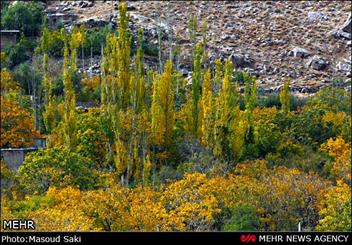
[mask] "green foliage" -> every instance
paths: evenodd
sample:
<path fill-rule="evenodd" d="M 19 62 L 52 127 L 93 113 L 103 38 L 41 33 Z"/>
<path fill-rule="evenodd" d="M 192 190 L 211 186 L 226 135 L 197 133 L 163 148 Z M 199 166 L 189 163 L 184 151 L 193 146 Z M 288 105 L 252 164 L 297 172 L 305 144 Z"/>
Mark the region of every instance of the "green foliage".
<path fill-rule="evenodd" d="M 289 88 L 290 82 L 288 81 L 286 81 L 281 89 L 279 97 L 280 97 L 281 109 L 284 113 L 288 113 L 290 110 L 290 97 Z"/>
<path fill-rule="evenodd" d="M 17 3 L 7 7 L 3 12 L 2 10 L 1 19 L 1 29 L 10 30 L 19 30 L 25 34 L 23 35 L 30 36 L 37 36 L 40 32 L 42 19 L 43 17 L 43 12 L 44 8 L 43 5 L 37 2 L 26 2 L 18 1 Z"/>
<path fill-rule="evenodd" d="M 157 57 L 158 55 L 158 46 L 150 42 L 143 41 L 142 46 L 143 52 L 146 53 L 144 54 L 148 56 Z"/>
<path fill-rule="evenodd" d="M 338 111 L 344 112 L 349 115 L 351 115 L 351 93 L 344 90 L 344 89 L 333 87 L 327 87 L 318 92 L 315 96 L 311 97 L 308 101 L 307 107 L 309 108 L 322 109 L 329 110 L 327 111 L 340 112 Z"/>
<path fill-rule="evenodd" d="M 31 53 L 33 53 L 34 48 L 36 44 L 35 45 L 35 41 L 32 41 L 22 36 L 19 41 L 19 42 L 12 44 L 7 45 L 5 48 L 5 52 L 8 57 L 8 64 L 9 68 L 12 68 L 21 63 L 26 61 L 31 58 Z"/>
<path fill-rule="evenodd" d="M 50 38 L 48 44 L 48 52 L 50 56 L 57 58 L 63 57 L 63 54 L 64 42 L 61 35 L 60 31 L 53 31 L 49 33 Z"/>
<path fill-rule="evenodd" d="M 232 216 L 230 220 L 226 223 L 224 227 L 224 231 L 253 231 L 258 230 L 259 226 L 259 219 L 256 213 L 256 208 L 252 206 L 248 205 L 241 205 L 232 209 L 231 212 Z"/>
<path fill-rule="evenodd" d="M 87 158 L 66 149 L 66 148 L 61 147 L 59 148 L 55 148 L 40 150 L 27 155 L 23 163 L 19 169 L 18 178 L 24 191 L 29 194 L 37 193 L 41 194 L 47 191 L 50 186 L 57 187 L 76 186 L 83 190 L 94 188 L 97 183 L 97 173 L 91 168 L 94 166 L 92 161 Z"/>
<path fill-rule="evenodd" d="M 24 93 L 28 95 L 32 95 L 35 90 L 37 95 L 38 94 L 41 78 L 42 80 L 42 75 L 40 71 L 27 63 L 21 63 L 20 65 L 15 68 L 13 73 L 14 77 L 14 79 L 20 83 L 22 88 L 24 89 Z"/>
<path fill-rule="evenodd" d="M 322 109 L 313 109 L 311 110 L 302 112 L 302 113 L 295 117 L 289 131 L 293 140 L 296 142 L 299 142 L 306 145 L 310 145 L 316 149 L 321 144 L 323 143 L 329 138 L 336 136 L 331 125 L 324 126 L 323 117 L 326 112 Z"/>
<path fill-rule="evenodd" d="M 100 122 L 100 112 L 94 109 L 90 109 L 87 113 L 79 114 L 77 120 L 77 146 L 78 144 L 77 153 L 80 155 L 89 159 L 93 161 L 96 169 L 106 169 L 106 163 L 105 159 L 107 154 L 108 145 L 108 140 L 103 131 Z"/>
<path fill-rule="evenodd" d="M 92 55 L 100 55 L 101 53 L 101 48 L 106 46 L 106 37 L 108 34 L 113 32 L 112 27 L 108 26 L 104 26 L 106 27 L 97 27 L 89 29 L 86 32 L 86 36 L 83 42 L 83 46 L 84 50 L 85 58 L 90 57 L 92 51 Z"/>

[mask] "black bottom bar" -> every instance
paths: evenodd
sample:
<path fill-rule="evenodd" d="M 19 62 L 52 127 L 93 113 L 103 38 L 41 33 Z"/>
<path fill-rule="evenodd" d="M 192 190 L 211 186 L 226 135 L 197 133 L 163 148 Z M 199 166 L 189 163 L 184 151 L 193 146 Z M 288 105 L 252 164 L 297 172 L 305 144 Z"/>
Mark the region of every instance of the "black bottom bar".
<path fill-rule="evenodd" d="M 195 244 L 259 244 L 327 244 L 351 244 L 351 232 L 326 232 L 322 233 L 316 232 L 144 232 L 55 232 L 1 232 L 1 243 L 6 244 L 14 244 L 18 243 L 29 244 L 47 243 L 54 244 L 112 244 L 113 241 L 116 244 L 155 244 L 180 243 L 180 245 L 184 243 L 195 242 Z"/>

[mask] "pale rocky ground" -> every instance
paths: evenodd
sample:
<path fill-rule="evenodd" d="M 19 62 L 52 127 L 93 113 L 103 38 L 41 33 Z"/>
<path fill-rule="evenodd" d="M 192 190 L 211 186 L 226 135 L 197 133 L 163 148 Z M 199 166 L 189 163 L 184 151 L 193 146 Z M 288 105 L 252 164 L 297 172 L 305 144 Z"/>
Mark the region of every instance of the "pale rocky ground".
<path fill-rule="evenodd" d="M 207 52 L 210 60 L 232 57 L 237 69 L 245 70 L 258 77 L 258 85 L 264 92 L 272 92 L 278 90 L 286 78 L 291 78 L 292 82 L 291 90 L 301 96 L 306 96 L 316 92 L 321 88 L 330 84 L 336 77 L 343 80 L 342 86 L 350 90 L 351 86 L 351 39 L 340 37 L 335 37 L 331 34 L 340 28 L 346 21 L 351 11 L 351 3 L 347 1 L 221 1 L 173 1 L 169 2 L 157 1 L 128 1 L 129 9 L 131 16 L 131 27 L 134 32 L 141 26 L 144 28 L 147 41 L 157 44 L 157 28 L 158 24 L 166 35 L 171 27 L 173 35 L 173 40 L 177 39 L 181 47 L 180 66 L 186 77 L 190 75 L 192 45 L 189 40 L 188 25 L 188 19 L 191 14 L 197 15 L 200 24 L 204 19 L 208 24 L 207 36 L 208 40 Z M 82 1 L 66 2 L 58 1 L 48 3 L 47 12 L 73 14 L 76 19 L 73 23 L 84 23 L 92 25 L 116 25 L 117 13 L 117 2 L 107 1 Z M 164 52 L 163 57 L 168 58 L 169 43 L 166 36 L 163 41 Z M 196 39 L 201 40 L 200 32 Z M 311 59 L 315 60 L 310 64 Z"/>

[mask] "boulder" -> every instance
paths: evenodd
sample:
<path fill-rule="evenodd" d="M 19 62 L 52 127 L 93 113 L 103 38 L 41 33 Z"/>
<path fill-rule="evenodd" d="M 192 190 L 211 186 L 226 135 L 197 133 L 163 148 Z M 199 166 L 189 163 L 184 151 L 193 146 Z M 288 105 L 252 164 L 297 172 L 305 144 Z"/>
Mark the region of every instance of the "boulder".
<path fill-rule="evenodd" d="M 307 62 L 306 66 L 319 71 L 323 70 L 328 66 L 329 62 L 323 58 L 317 55 L 315 55 Z"/>
<path fill-rule="evenodd" d="M 249 67 L 253 65 L 254 64 L 254 60 L 253 59 L 249 57 L 249 55 L 236 54 L 233 52 L 230 56 L 230 60 L 231 60 L 235 67 L 235 68 L 244 67 Z"/>
<path fill-rule="evenodd" d="M 351 15 L 350 13 L 347 19 L 343 25 L 342 25 L 338 31 L 333 31 L 332 34 L 334 37 L 339 38 L 345 38 L 351 40 L 351 34 L 352 36 L 351 29 L 351 24 L 352 26 L 351 19 Z"/>
<path fill-rule="evenodd" d="M 344 24 L 341 28 L 341 31 L 351 34 L 352 30 L 350 29 L 352 28 L 351 25 L 351 14 L 349 14 L 349 16 Z"/>
<path fill-rule="evenodd" d="M 310 56 L 310 52 L 307 50 L 303 48 L 298 47 L 294 47 L 288 54 L 290 56 L 296 57 L 305 58 L 309 56 Z"/>

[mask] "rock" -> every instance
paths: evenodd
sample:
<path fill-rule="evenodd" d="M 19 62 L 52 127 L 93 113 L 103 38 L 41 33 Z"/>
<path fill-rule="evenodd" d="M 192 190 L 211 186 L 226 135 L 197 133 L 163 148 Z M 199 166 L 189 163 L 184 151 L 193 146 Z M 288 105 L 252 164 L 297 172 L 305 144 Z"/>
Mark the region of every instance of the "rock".
<path fill-rule="evenodd" d="M 94 2 L 89 2 L 87 5 L 87 7 L 93 7 L 94 6 Z"/>
<path fill-rule="evenodd" d="M 88 2 L 82 2 L 84 1 L 80 2 L 80 7 L 82 8 L 86 8 L 88 6 Z"/>
<path fill-rule="evenodd" d="M 329 62 L 322 58 L 322 57 L 315 55 L 310 59 L 306 65 L 306 66 L 319 71 L 323 70 L 328 66 Z"/>
<path fill-rule="evenodd" d="M 336 66 L 336 70 L 342 73 L 348 77 L 351 75 L 351 60 L 344 59 L 343 61 L 338 62 Z"/>
<path fill-rule="evenodd" d="M 64 7 L 63 10 L 65 12 L 69 11 L 73 8 L 69 7 Z"/>
<path fill-rule="evenodd" d="M 328 17 L 320 12 L 308 12 L 308 17 L 309 21 L 315 22 L 318 21 L 324 21 L 328 20 Z"/>
<path fill-rule="evenodd" d="M 129 3 L 127 3 L 127 9 L 128 11 L 132 11 L 136 10 L 136 7 L 132 5 Z"/>
<path fill-rule="evenodd" d="M 349 16 L 343 26 L 341 27 L 341 31 L 346 32 L 350 34 L 351 34 L 352 30 L 350 29 L 352 29 L 351 24 L 352 26 L 351 19 L 351 14 L 349 14 Z"/>
<path fill-rule="evenodd" d="M 274 44 L 280 46 L 285 44 L 287 42 L 285 40 L 281 39 L 275 39 L 273 42 Z"/>
<path fill-rule="evenodd" d="M 234 54 L 230 56 L 230 58 L 232 61 L 235 67 L 241 67 L 243 66 L 245 62 L 244 61 L 244 56 L 239 54 Z"/>
<path fill-rule="evenodd" d="M 333 31 L 332 34 L 334 37 L 341 38 L 339 37 L 345 38 L 350 40 L 351 38 L 352 31 L 351 30 L 352 26 L 351 28 L 352 23 L 351 22 L 351 14 L 350 14 L 346 21 L 340 28 L 338 31 Z"/>
<path fill-rule="evenodd" d="M 298 57 L 302 58 L 306 58 L 306 57 L 310 56 L 310 52 L 307 50 L 299 47 L 295 47 L 287 54 L 290 56 Z"/>
<path fill-rule="evenodd" d="M 231 55 L 230 54 L 230 59 L 231 59 L 235 67 L 235 68 L 244 67 L 248 67 L 253 65 L 254 64 L 254 60 L 253 59 L 248 56 L 250 55 L 235 54 L 233 51 Z"/>

